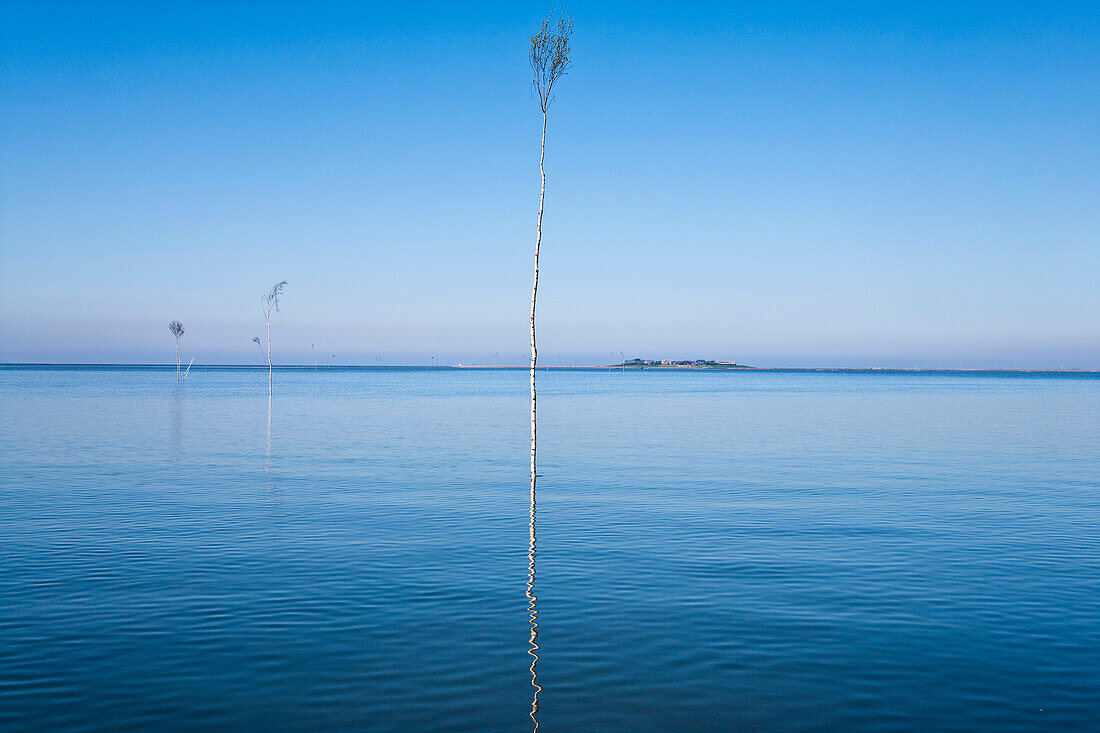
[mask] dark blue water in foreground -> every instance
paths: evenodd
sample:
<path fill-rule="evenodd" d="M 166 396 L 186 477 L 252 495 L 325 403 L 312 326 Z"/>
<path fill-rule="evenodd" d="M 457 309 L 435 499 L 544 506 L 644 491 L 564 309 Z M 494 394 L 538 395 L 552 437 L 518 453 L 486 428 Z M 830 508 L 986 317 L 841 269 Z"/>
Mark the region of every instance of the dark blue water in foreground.
<path fill-rule="evenodd" d="M 1100 727 L 1100 379 L 1095 375 L 895 373 L 550 372 L 540 375 L 540 456 L 535 573 L 540 730 L 1062 730 Z M 158 369 L 0 369 L 0 729 L 520 730 L 531 729 L 528 436 L 524 371 L 332 370 L 277 371 L 269 430 L 265 372 L 194 368 L 186 384 Z"/>

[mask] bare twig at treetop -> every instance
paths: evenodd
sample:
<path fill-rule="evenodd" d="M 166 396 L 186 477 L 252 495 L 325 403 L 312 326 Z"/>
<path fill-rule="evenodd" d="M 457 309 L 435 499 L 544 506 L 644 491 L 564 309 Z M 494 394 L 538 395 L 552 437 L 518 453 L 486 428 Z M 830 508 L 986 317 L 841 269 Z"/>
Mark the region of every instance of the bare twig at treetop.
<path fill-rule="evenodd" d="M 279 313 L 279 298 L 282 294 L 283 288 L 287 285 L 287 281 L 280 281 L 261 297 L 261 303 L 265 317 L 267 328 L 267 349 L 266 358 L 269 369 L 269 402 L 272 391 L 272 373 L 271 350 L 271 336 L 270 317 L 272 309 Z M 258 339 L 254 339 L 259 343 Z"/>
<path fill-rule="evenodd" d="M 176 342 L 176 369 L 177 382 L 181 381 L 180 372 L 181 363 L 180 350 L 180 340 L 184 332 L 184 328 L 181 322 L 175 320 L 169 323 L 169 331 L 174 335 Z"/>
<path fill-rule="evenodd" d="M 530 372 L 530 392 L 531 406 L 530 413 L 531 435 L 530 464 L 532 501 L 535 492 L 537 432 L 536 425 L 536 392 L 535 377 L 537 358 L 535 319 L 539 269 L 539 264 L 546 183 L 546 177 L 544 165 L 548 106 L 553 98 L 553 87 L 572 65 L 570 39 L 573 31 L 574 21 L 562 15 L 555 18 L 553 12 L 545 18 L 536 34 L 532 37 L 529 58 L 533 74 L 533 87 L 538 96 L 542 115 L 542 130 L 539 168 L 541 180 L 534 264 L 534 275 L 531 301 L 530 324 L 531 351 Z"/>

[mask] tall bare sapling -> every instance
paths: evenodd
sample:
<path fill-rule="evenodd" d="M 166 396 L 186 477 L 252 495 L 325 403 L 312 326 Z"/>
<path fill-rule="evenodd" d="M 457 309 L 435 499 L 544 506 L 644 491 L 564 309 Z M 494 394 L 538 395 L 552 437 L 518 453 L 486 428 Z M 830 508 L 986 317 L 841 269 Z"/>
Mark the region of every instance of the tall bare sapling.
<path fill-rule="evenodd" d="M 530 414 L 531 436 L 530 463 L 532 498 L 534 494 L 536 474 L 536 393 L 535 376 L 537 361 L 537 353 L 535 324 L 540 252 L 546 183 L 545 158 L 547 120 L 548 107 L 553 98 L 554 85 L 572 65 L 570 39 L 573 31 L 574 21 L 562 15 L 555 17 L 552 12 L 543 21 L 539 29 L 531 39 L 529 58 L 533 75 L 533 88 L 538 97 L 542 114 L 542 130 L 539 168 L 541 180 L 534 264 L 534 276 L 531 301 L 530 323 L 531 351 L 530 374 Z"/>

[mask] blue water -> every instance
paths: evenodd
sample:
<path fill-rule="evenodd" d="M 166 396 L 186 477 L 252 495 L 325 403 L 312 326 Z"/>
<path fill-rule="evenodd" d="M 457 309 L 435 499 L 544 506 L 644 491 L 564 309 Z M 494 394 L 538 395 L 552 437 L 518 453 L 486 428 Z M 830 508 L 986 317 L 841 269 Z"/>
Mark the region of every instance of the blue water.
<path fill-rule="evenodd" d="M 5 368 L 0 370 L 0 728 L 15 730 L 523 730 L 532 728 L 534 650 L 540 731 L 711 730 L 1062 730 L 1100 727 L 1100 377 L 1044 374 L 552 371 L 540 374 L 540 459 L 533 583 L 537 651 L 531 645 L 527 390 L 525 372 L 392 369 L 277 371 L 269 423 L 265 371 L 194 368 L 184 385 L 163 369 Z"/>

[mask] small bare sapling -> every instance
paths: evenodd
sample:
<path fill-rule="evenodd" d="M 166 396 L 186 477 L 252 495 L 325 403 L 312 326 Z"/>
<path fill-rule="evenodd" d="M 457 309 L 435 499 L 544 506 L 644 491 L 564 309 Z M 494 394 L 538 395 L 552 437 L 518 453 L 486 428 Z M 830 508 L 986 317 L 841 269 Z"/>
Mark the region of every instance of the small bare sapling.
<path fill-rule="evenodd" d="M 177 383 L 181 380 L 180 369 L 181 371 L 180 341 L 185 331 L 184 327 L 181 322 L 175 320 L 169 323 L 169 329 L 175 338 L 176 342 L 176 369 Z"/>
<path fill-rule="evenodd" d="M 267 331 L 267 349 L 266 358 L 269 369 L 269 399 L 272 391 L 271 333 L 271 311 L 279 312 L 279 299 L 282 294 L 283 288 L 287 285 L 287 281 L 280 281 L 261 297 L 261 304 L 265 316 Z M 254 339 L 259 343 L 258 338 Z"/>

